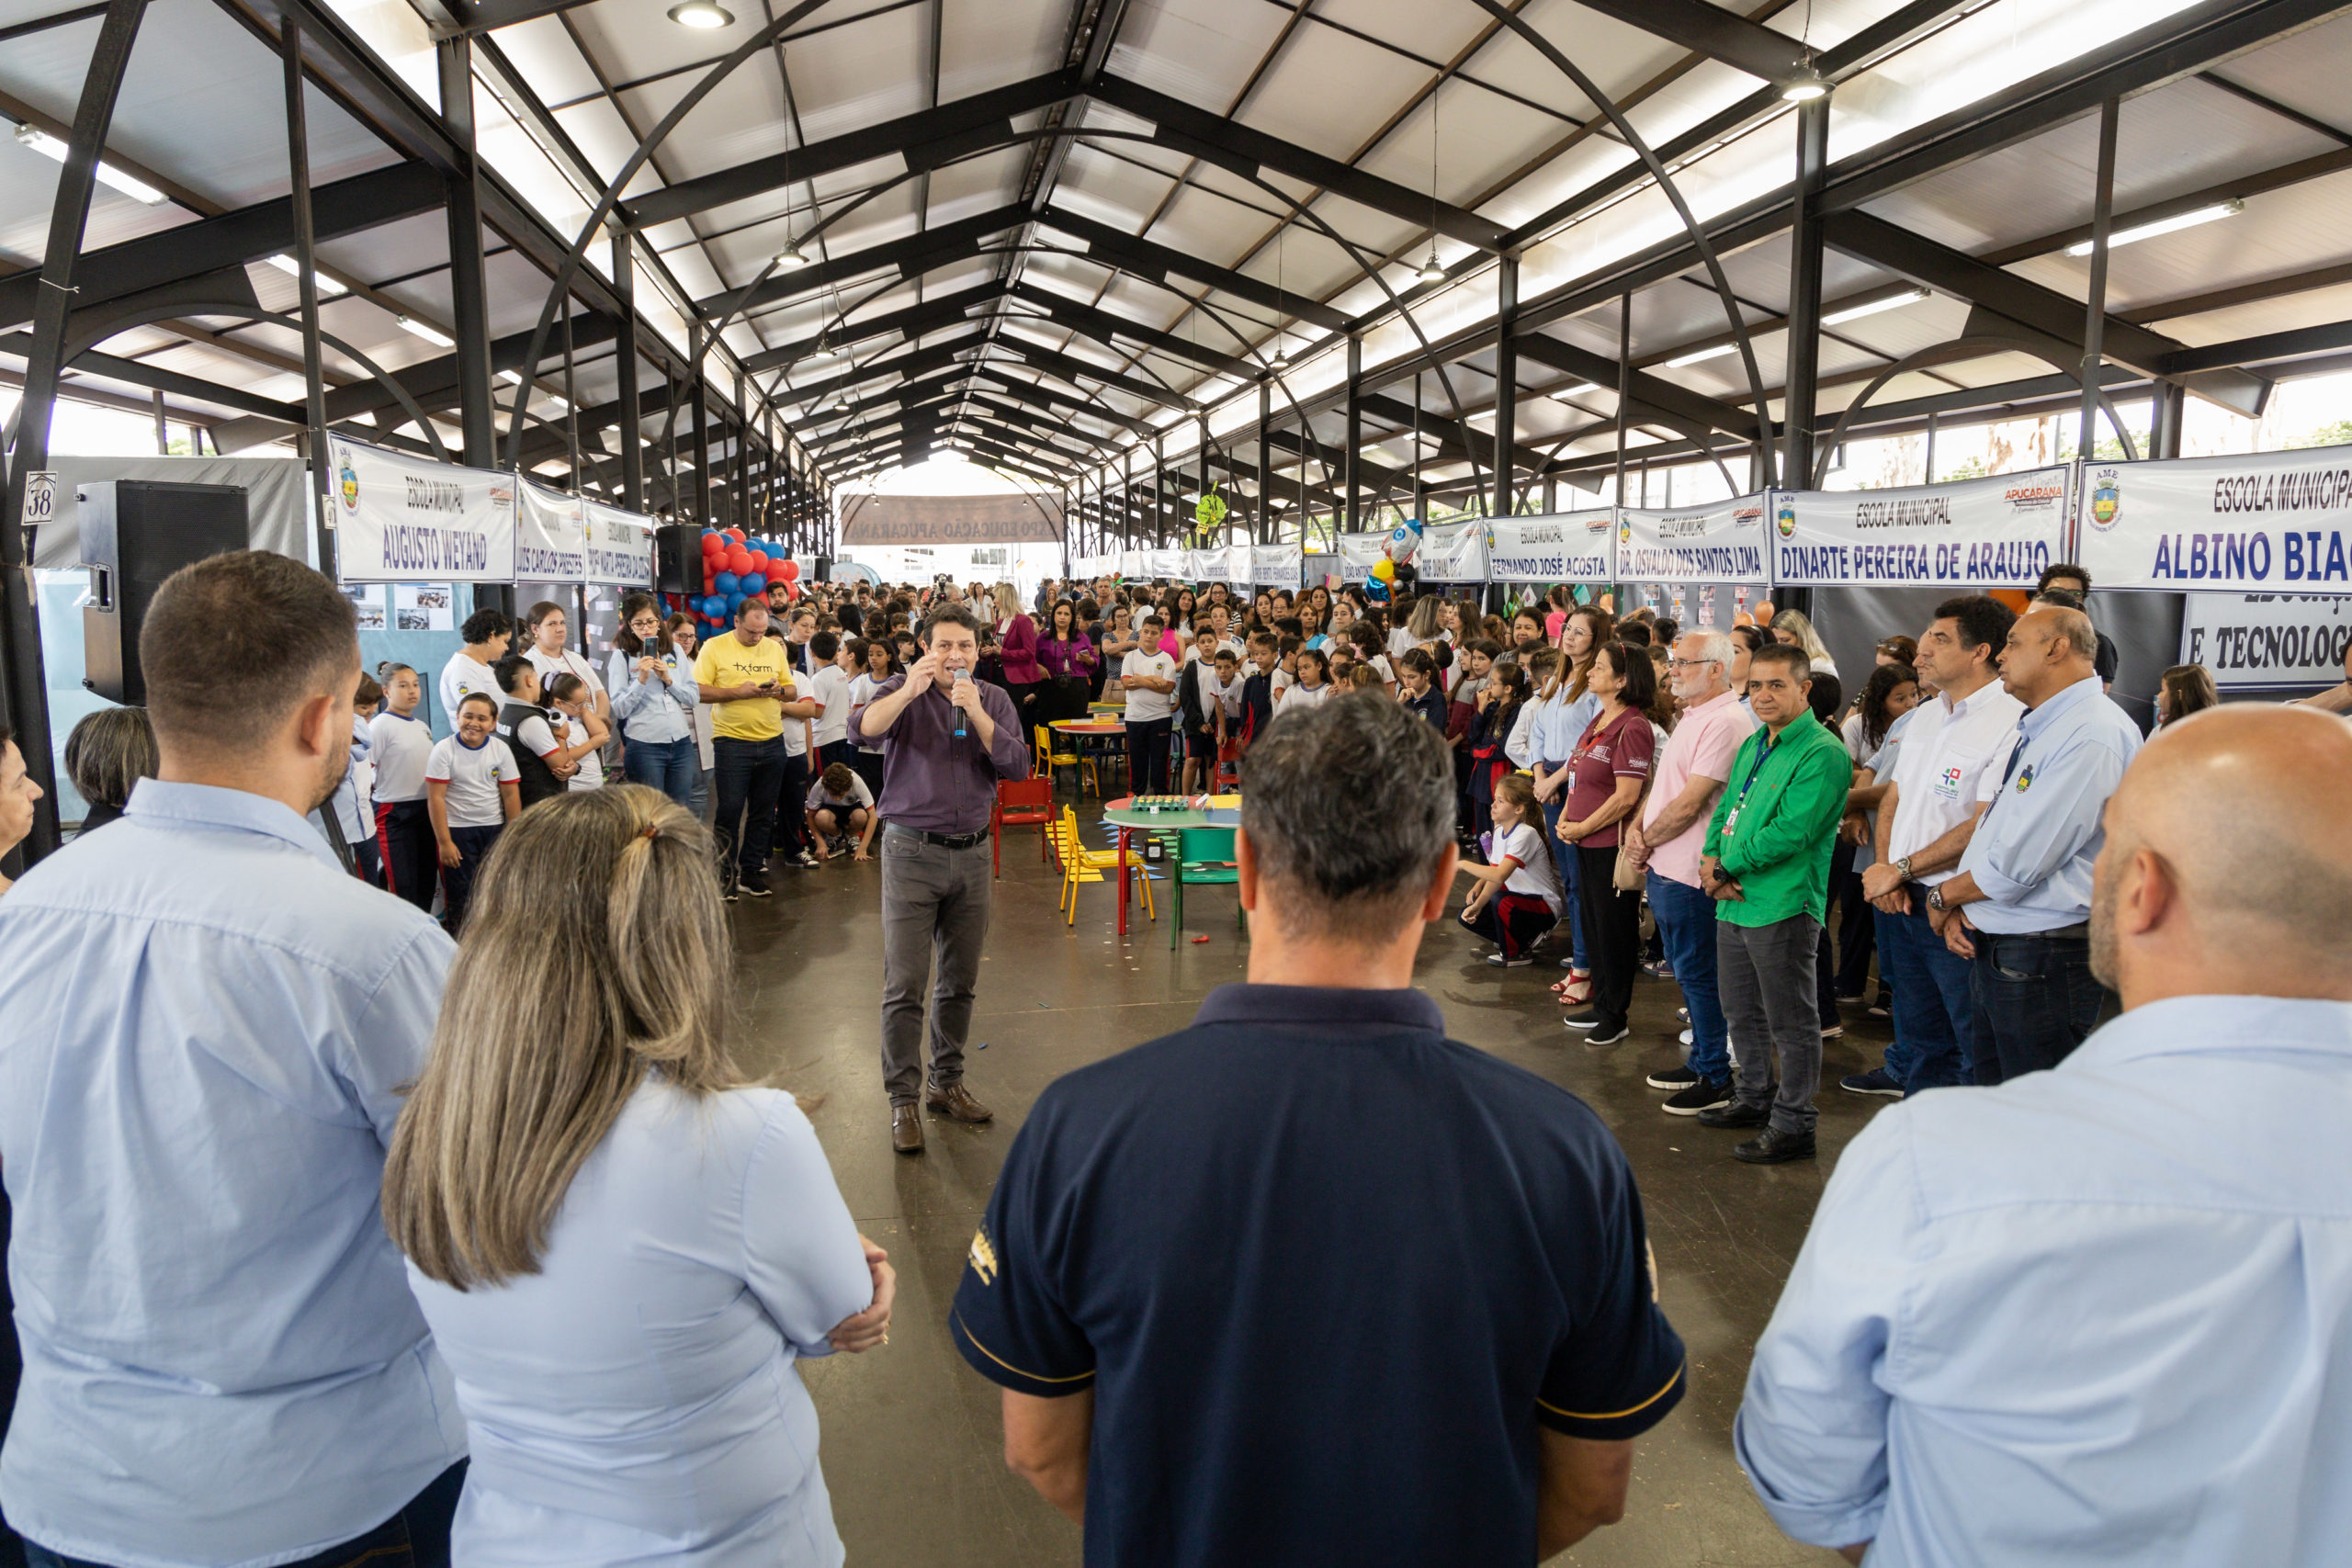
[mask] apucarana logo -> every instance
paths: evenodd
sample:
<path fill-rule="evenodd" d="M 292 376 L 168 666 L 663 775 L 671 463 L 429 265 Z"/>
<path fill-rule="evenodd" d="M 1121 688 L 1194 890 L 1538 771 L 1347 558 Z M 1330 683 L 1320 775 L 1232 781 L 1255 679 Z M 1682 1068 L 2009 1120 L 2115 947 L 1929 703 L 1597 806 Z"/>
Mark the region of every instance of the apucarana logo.
<path fill-rule="evenodd" d="M 1793 495 L 1783 493 L 1777 498 L 1775 520 L 1777 530 L 1781 538 L 1789 538 L 1794 535 L 1796 524 L 1796 513 Z"/>
<path fill-rule="evenodd" d="M 2095 471 L 2092 478 L 2089 510 L 2092 525 L 2102 530 L 2111 527 L 2120 514 L 2120 470 L 2112 467 Z"/>
<path fill-rule="evenodd" d="M 333 449 L 337 477 L 337 492 L 346 511 L 356 511 L 359 494 L 359 483 L 352 456 L 347 447 L 338 445 Z"/>
<path fill-rule="evenodd" d="M 1631 544 L 1633 530 L 1629 518 L 1621 518 L 1619 525 L 1619 539 L 1621 543 Z"/>

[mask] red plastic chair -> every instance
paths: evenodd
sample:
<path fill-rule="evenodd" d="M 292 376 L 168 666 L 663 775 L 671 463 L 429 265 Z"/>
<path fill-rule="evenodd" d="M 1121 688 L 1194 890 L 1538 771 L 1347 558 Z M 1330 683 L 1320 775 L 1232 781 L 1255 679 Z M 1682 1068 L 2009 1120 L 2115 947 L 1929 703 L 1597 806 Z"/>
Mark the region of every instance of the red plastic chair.
<path fill-rule="evenodd" d="M 992 873 L 1001 877 L 1001 835 L 1005 825 L 1035 825 L 1040 827 L 1041 864 L 1046 861 L 1047 830 L 1054 819 L 1054 781 L 1050 775 L 1036 778 L 1000 780 L 991 817 Z"/>
<path fill-rule="evenodd" d="M 1237 739 L 1227 739 L 1218 749 L 1214 773 L 1214 783 L 1216 793 L 1224 793 L 1227 785 L 1238 789 L 1239 784 L 1238 763 L 1242 750 L 1241 742 Z"/>

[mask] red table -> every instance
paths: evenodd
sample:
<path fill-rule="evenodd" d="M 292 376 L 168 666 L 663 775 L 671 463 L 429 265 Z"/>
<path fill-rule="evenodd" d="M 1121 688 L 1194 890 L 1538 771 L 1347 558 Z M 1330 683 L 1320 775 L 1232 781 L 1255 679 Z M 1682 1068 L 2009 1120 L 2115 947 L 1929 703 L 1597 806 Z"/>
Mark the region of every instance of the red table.
<path fill-rule="evenodd" d="M 1217 825 L 1204 809 L 1141 811 L 1134 807 L 1134 795 L 1130 795 L 1104 803 L 1103 818 L 1116 829 L 1119 886 L 1117 931 L 1121 936 L 1126 935 L 1129 901 L 1127 844 L 1130 831 L 1169 830 Z"/>

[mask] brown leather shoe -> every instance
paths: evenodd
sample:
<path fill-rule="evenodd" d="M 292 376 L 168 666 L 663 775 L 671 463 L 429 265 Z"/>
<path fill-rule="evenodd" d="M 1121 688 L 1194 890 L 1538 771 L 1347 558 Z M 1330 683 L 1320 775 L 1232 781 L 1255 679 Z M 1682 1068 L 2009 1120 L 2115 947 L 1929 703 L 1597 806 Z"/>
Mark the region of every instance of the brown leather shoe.
<path fill-rule="evenodd" d="M 922 1152 L 924 1145 L 924 1133 L 917 1108 L 912 1103 L 892 1107 L 891 1137 L 894 1150 L 900 1154 L 915 1154 Z"/>
<path fill-rule="evenodd" d="M 934 1086 L 927 1090 L 924 1102 L 927 1109 L 948 1116 L 956 1121 L 967 1123 L 983 1123 L 991 1120 L 993 1112 L 975 1099 L 960 1080 L 944 1089 Z"/>

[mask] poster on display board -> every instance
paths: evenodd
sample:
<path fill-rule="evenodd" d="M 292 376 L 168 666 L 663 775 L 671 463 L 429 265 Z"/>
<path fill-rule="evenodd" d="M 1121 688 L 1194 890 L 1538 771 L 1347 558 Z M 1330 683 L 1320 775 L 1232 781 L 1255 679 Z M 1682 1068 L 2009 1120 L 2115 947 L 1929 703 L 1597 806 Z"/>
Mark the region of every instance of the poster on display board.
<path fill-rule="evenodd" d="M 1765 582 L 1769 569 L 1767 496 L 1758 493 L 1698 507 L 1656 511 L 1623 509 L 1618 513 L 1614 577 L 1624 581 Z"/>
<path fill-rule="evenodd" d="M 2268 591 L 2274 592 L 2352 591 L 2352 446 L 2177 460 L 2087 464 L 2080 475 L 2076 557 L 2098 589 Z"/>
<path fill-rule="evenodd" d="M 2064 465 L 2022 472 L 1928 486 L 1838 492 L 1770 491 L 1774 538 L 1771 581 L 1779 585 L 1950 587 L 1955 590 L 2032 586 L 2048 565 L 2064 560 L 2072 469 Z"/>
<path fill-rule="evenodd" d="M 1173 581 L 1182 578 L 1189 565 L 1188 554 L 1184 550 L 1169 548 L 1156 548 L 1147 552 L 1150 576 L 1155 579 Z"/>
<path fill-rule="evenodd" d="M 1229 582 L 1229 556 L 1223 547 L 1186 551 L 1186 569 L 1191 580 L 1199 582 Z"/>
<path fill-rule="evenodd" d="M 653 525 L 651 519 L 588 499 L 583 503 L 587 538 L 586 581 L 591 583 L 634 588 L 647 588 L 652 583 Z"/>
<path fill-rule="evenodd" d="M 1343 582 L 1359 582 L 1370 576 L 1374 564 L 1386 558 L 1386 547 L 1390 536 L 1388 530 L 1374 532 L 1343 533 L 1338 536 L 1338 570 Z"/>
<path fill-rule="evenodd" d="M 1143 579 L 1148 575 L 1149 564 L 1148 553 L 1141 550 L 1129 549 L 1121 552 L 1119 558 L 1119 571 L 1122 576 L 1130 580 Z"/>
<path fill-rule="evenodd" d="M 1252 581 L 1253 547 L 1246 544 L 1229 545 L 1226 550 L 1227 576 L 1226 580 L 1237 588 L 1250 585 Z"/>
<path fill-rule="evenodd" d="M 2352 646 L 2352 598 L 2330 595 L 2202 593 L 2186 594 L 2179 661 L 2203 665 L 2222 690 L 2335 685 L 2344 678 L 2343 662 L 2347 646 Z"/>
<path fill-rule="evenodd" d="M 1250 580 L 1254 585 L 1295 590 L 1300 586 L 1303 553 L 1301 544 L 1292 543 L 1257 546 L 1250 547 Z"/>
<path fill-rule="evenodd" d="M 1615 510 L 1606 508 L 1559 514 L 1495 519 L 1487 525 L 1487 577 L 1494 581 L 1603 583 L 1614 581 L 1614 557 L 1611 547 Z"/>
<path fill-rule="evenodd" d="M 1450 524 L 1426 525 L 1415 562 L 1423 582 L 1464 583 L 1482 583 L 1487 580 L 1487 532 L 1484 520 L 1474 519 Z"/>
<path fill-rule="evenodd" d="M 337 537 L 336 570 L 344 582 L 447 581 L 504 584 L 515 581 L 515 481 L 511 474 L 454 467 L 337 436 L 329 440 L 330 492 L 326 502 Z"/>
<path fill-rule="evenodd" d="M 586 580 L 586 537 L 583 509 L 580 499 L 523 480 L 518 486 L 515 516 L 515 574 L 518 581 L 554 583 L 580 583 Z"/>

